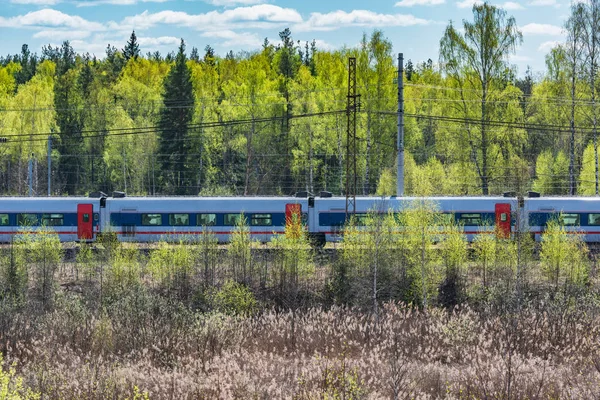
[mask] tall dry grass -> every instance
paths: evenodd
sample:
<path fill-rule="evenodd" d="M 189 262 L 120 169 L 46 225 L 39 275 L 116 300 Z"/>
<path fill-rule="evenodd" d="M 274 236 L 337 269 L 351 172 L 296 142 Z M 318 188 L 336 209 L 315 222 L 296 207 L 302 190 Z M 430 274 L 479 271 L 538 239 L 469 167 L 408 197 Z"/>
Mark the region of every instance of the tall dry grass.
<path fill-rule="evenodd" d="M 96 316 L 82 308 L 77 298 L 60 296 L 56 311 L 33 318 L 25 313 L 13 313 L 10 320 L 2 319 L 2 348 L 6 355 L 6 363 L 14 363 L 26 386 L 48 398 L 102 399 L 132 397 L 136 387 L 151 398 L 179 399 L 194 398 L 486 398 L 597 398 L 600 394 L 600 317 L 593 303 L 578 309 L 557 300 L 529 306 L 518 313 L 498 315 L 466 308 L 449 311 L 433 308 L 425 312 L 397 303 L 384 304 L 377 318 L 355 309 L 336 307 L 327 310 L 316 308 L 294 313 L 269 310 L 254 316 L 239 317 L 191 312 L 179 304 L 142 291 L 128 297 Z"/>

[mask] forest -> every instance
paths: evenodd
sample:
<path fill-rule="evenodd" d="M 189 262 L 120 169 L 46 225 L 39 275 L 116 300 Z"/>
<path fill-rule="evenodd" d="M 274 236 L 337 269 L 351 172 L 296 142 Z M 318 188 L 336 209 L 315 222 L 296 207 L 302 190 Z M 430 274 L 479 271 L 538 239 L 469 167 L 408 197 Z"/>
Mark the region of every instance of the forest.
<path fill-rule="evenodd" d="M 95 191 L 120 190 L 139 195 L 173 194 L 280 195 L 305 190 L 314 193 L 324 190 L 343 196 L 346 156 L 348 57 L 357 59 L 357 92 L 361 97 L 356 126 L 357 144 L 358 194 L 389 194 L 394 192 L 397 120 L 397 55 L 392 53 L 392 44 L 379 29 L 363 36 L 358 47 L 327 51 L 317 48 L 316 42 L 296 43 L 289 29 L 284 29 L 277 44 L 265 40 L 262 49 L 219 57 L 208 44 L 202 53 L 195 47 L 188 52 L 183 39 L 179 48 L 168 54 L 142 53 L 134 31 L 121 50 L 109 44 L 103 57 L 75 53 L 68 41 L 60 47 L 44 46 L 39 56 L 24 45 L 20 53 L 0 58 L 0 137 L 7 139 L 0 147 L 0 190 L 5 194 L 26 195 L 30 162 L 34 194 L 47 195 L 49 180 L 52 195 L 80 195 Z M 574 5 L 565 28 L 567 39 L 546 54 L 547 71 L 534 77 L 531 70 L 519 71 L 508 61 L 523 41 L 515 19 L 490 4 L 473 7 L 473 20 L 448 25 L 440 41 L 439 54 L 431 54 L 430 60 L 413 64 L 408 53 L 404 70 L 406 194 L 484 194 L 532 190 L 547 194 L 598 194 L 597 119 L 598 51 L 600 25 L 596 3 Z M 48 169 L 48 142 L 52 143 Z"/>

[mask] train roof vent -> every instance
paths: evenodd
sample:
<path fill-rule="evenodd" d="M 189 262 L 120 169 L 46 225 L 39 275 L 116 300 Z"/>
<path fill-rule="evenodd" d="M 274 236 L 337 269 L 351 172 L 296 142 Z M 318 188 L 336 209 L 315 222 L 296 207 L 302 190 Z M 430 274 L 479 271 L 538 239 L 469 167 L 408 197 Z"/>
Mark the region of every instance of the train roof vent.
<path fill-rule="evenodd" d="M 538 198 L 540 197 L 540 193 L 538 192 L 533 191 L 529 191 L 528 193 L 528 197 L 531 198 Z"/>
<path fill-rule="evenodd" d="M 113 191 L 112 196 L 114 198 L 125 198 L 127 193 L 118 191 Z"/>
<path fill-rule="evenodd" d="M 313 196 L 312 193 L 311 193 L 307 191 L 300 191 L 295 193 L 295 197 L 300 198 L 307 198 Z"/>
<path fill-rule="evenodd" d="M 323 198 L 329 198 L 333 197 L 332 193 L 328 191 L 321 191 L 320 193 L 320 197 Z"/>
<path fill-rule="evenodd" d="M 510 192 L 505 192 L 503 193 L 503 197 L 516 197 L 516 192 L 512 191 L 508 191 Z"/>
<path fill-rule="evenodd" d="M 87 196 L 90 198 L 106 198 L 107 196 L 104 192 L 100 191 L 96 191 L 98 192 L 92 192 Z"/>

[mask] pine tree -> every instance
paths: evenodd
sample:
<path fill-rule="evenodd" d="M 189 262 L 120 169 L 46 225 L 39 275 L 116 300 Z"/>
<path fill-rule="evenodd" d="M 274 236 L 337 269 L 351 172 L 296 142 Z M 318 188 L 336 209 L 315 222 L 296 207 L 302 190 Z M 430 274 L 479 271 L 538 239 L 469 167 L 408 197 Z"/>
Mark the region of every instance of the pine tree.
<path fill-rule="evenodd" d="M 131 58 L 137 59 L 140 54 L 139 44 L 134 30 L 132 33 L 128 42 L 123 50 L 123 55 L 126 61 L 127 61 Z"/>
<path fill-rule="evenodd" d="M 15 74 L 16 83 L 20 85 L 26 83 L 35 75 L 37 62 L 37 55 L 35 54 L 32 55 L 27 44 L 22 45 L 21 55 L 18 60 L 21 66 L 21 70 Z"/>
<path fill-rule="evenodd" d="M 206 64 L 210 66 L 214 66 L 215 64 L 215 56 L 214 49 L 209 45 L 208 44 L 205 48 L 205 54 L 203 60 Z"/>
<path fill-rule="evenodd" d="M 160 118 L 159 127 L 159 152 L 158 157 L 161 167 L 161 180 L 164 192 L 181 195 L 191 193 L 190 186 L 192 180 L 191 171 L 188 171 L 190 142 L 189 138 L 188 125 L 192 118 L 193 114 L 194 98 L 190 72 L 186 63 L 185 44 L 182 38 L 175 60 L 175 65 L 171 68 L 164 84 L 163 107 Z"/>
<path fill-rule="evenodd" d="M 190 54 L 190 60 L 197 62 L 199 62 L 199 55 L 198 50 L 196 47 L 192 47 L 192 50 Z"/>
<path fill-rule="evenodd" d="M 411 81 L 412 76 L 414 73 L 414 66 L 411 60 L 409 59 L 406 66 L 405 73 L 406 79 L 407 81 Z"/>

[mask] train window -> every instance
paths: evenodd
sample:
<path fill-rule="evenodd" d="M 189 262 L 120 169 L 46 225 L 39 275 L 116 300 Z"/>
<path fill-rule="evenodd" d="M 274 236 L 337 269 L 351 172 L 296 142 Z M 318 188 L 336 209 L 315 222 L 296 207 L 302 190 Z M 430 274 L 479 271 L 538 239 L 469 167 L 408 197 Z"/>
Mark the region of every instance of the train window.
<path fill-rule="evenodd" d="M 32 226 L 37 225 L 38 221 L 37 220 L 37 215 L 35 214 L 21 213 L 23 214 L 17 214 L 17 225 L 20 226 Z"/>
<path fill-rule="evenodd" d="M 271 214 L 252 214 L 251 219 L 251 225 L 254 226 L 271 226 L 272 224 L 272 218 Z"/>
<path fill-rule="evenodd" d="M 64 215 L 62 214 L 43 214 L 42 217 L 42 225 L 47 226 L 63 226 L 64 224 Z"/>
<path fill-rule="evenodd" d="M 0 214 L 0 225 L 4 226 L 9 225 L 9 215 L 7 214 Z"/>
<path fill-rule="evenodd" d="M 464 213 L 460 215 L 459 222 L 466 226 L 477 226 L 482 224 L 481 214 L 477 213 Z"/>
<path fill-rule="evenodd" d="M 169 214 L 169 224 L 173 226 L 188 226 L 189 224 L 189 214 Z"/>
<path fill-rule="evenodd" d="M 588 214 L 588 225 L 600 225 L 600 214 Z"/>
<path fill-rule="evenodd" d="M 570 213 L 568 214 L 561 214 L 560 217 L 560 221 L 562 225 L 567 226 L 579 226 L 580 224 L 580 214 Z"/>
<path fill-rule="evenodd" d="M 197 217 L 197 225 L 200 226 L 212 226 L 216 225 L 216 214 L 198 214 Z"/>
<path fill-rule="evenodd" d="M 158 226 L 162 225 L 162 215 L 160 214 L 141 214 L 141 219 L 142 225 L 147 226 Z"/>
<path fill-rule="evenodd" d="M 227 226 L 234 226 L 238 224 L 240 219 L 240 214 L 224 214 L 224 225 Z"/>

